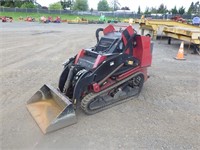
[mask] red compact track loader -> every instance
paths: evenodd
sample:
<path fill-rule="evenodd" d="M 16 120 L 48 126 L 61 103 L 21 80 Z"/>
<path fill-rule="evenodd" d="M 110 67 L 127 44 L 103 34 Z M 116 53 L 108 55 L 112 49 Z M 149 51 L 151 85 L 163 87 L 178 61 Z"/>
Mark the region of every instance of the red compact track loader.
<path fill-rule="evenodd" d="M 27 108 L 44 133 L 50 132 L 59 129 L 77 122 L 75 111 L 78 105 L 80 106 L 85 113 L 91 115 L 123 102 L 139 94 L 143 86 L 144 81 L 148 80 L 147 69 L 151 64 L 152 60 L 152 47 L 150 37 L 138 35 L 136 31 L 130 25 L 123 30 L 121 28 L 118 32 L 112 25 L 109 25 L 105 28 L 100 28 L 96 30 L 96 34 L 97 42 L 96 46 L 89 49 L 83 49 L 75 56 L 67 61 L 64 65 L 64 69 L 60 76 L 57 90 L 49 85 L 45 85 L 38 91 L 33 96 L 27 103 Z M 99 40 L 99 32 L 103 32 L 103 36 Z"/>

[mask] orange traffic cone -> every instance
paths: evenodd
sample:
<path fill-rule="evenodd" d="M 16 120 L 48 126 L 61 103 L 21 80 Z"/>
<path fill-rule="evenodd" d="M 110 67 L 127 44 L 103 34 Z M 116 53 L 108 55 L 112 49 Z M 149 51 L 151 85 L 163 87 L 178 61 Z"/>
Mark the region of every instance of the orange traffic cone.
<path fill-rule="evenodd" d="M 185 60 L 184 55 L 184 42 L 181 42 L 181 44 L 178 52 L 176 57 L 175 58 L 175 59 L 180 60 Z"/>

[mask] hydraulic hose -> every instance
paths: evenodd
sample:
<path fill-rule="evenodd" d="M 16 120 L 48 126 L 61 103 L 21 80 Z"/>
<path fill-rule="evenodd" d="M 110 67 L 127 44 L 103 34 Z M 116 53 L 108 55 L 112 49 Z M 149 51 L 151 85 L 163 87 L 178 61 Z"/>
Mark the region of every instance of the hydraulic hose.
<path fill-rule="evenodd" d="M 96 34 L 97 44 L 99 41 L 99 32 L 104 30 L 102 29 L 104 28 L 99 28 L 96 30 Z"/>

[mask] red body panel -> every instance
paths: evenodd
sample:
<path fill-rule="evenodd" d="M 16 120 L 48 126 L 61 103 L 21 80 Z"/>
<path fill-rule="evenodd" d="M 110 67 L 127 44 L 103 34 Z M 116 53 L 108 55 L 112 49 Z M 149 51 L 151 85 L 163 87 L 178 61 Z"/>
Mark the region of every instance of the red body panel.
<path fill-rule="evenodd" d="M 106 56 L 100 55 L 98 55 L 93 67 L 94 68 L 95 68 L 106 59 Z"/>
<path fill-rule="evenodd" d="M 129 34 L 130 35 L 134 34 L 134 31 L 132 27 L 130 26 L 129 26 L 126 28 Z M 126 45 L 128 41 L 126 39 L 125 35 L 122 34 L 122 39 L 124 43 L 124 45 Z"/>
<path fill-rule="evenodd" d="M 107 33 L 114 32 L 115 31 L 115 27 L 114 29 L 113 25 L 108 25 L 103 31 L 104 35 L 109 34 Z"/>
<path fill-rule="evenodd" d="M 137 45 L 134 49 L 133 54 L 134 57 L 140 60 L 140 66 L 142 67 L 146 67 L 151 66 L 152 61 L 151 46 L 150 41 L 150 37 L 144 36 L 137 36 L 136 41 L 137 41 Z"/>
<path fill-rule="evenodd" d="M 129 26 L 126 28 L 129 34 L 129 35 L 133 35 L 134 33 L 134 31 L 132 27 L 133 26 Z M 128 42 L 124 34 L 122 34 L 122 38 L 124 45 L 127 45 Z M 124 52 L 128 54 L 129 54 L 130 50 L 129 48 Z"/>
<path fill-rule="evenodd" d="M 79 59 L 80 58 L 84 56 L 85 51 L 82 49 L 78 54 L 76 57 L 75 62 L 75 64 L 77 64 Z"/>

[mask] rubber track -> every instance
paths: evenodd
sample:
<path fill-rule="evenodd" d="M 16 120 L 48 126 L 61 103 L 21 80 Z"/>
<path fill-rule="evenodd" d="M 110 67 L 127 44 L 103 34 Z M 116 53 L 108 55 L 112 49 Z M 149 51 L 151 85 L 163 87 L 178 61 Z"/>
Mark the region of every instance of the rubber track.
<path fill-rule="evenodd" d="M 131 99 L 133 97 L 135 97 L 133 96 L 132 96 L 128 98 L 120 100 L 117 101 L 108 105 L 106 105 L 96 110 L 88 110 L 88 105 L 92 99 L 93 100 L 96 97 L 105 93 L 128 81 L 134 77 L 135 77 L 140 74 L 144 75 L 142 74 L 144 73 L 139 72 L 137 73 L 132 75 L 121 81 L 120 81 L 112 86 L 104 90 L 99 92 L 100 93 L 90 93 L 83 98 L 81 102 L 81 107 L 84 111 L 86 114 L 91 115 L 104 110 L 112 107 L 127 101 Z M 135 96 L 137 95 L 141 92 L 139 90 L 139 93 L 135 95 Z"/>

